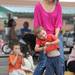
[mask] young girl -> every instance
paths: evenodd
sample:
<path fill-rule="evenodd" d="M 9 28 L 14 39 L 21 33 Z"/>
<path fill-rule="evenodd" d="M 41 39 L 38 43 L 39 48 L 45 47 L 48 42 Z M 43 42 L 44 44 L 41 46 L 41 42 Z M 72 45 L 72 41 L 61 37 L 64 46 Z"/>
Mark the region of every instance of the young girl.
<path fill-rule="evenodd" d="M 23 59 L 23 55 L 20 50 L 20 45 L 18 43 L 14 43 L 12 47 L 12 50 L 13 48 L 11 55 L 10 53 L 8 60 L 9 68 L 8 72 L 9 70 L 9 75 L 26 75 L 24 71 L 21 69 L 21 64 L 22 66 L 24 62 Z"/>
<path fill-rule="evenodd" d="M 57 75 L 61 75 L 62 71 L 61 73 L 61 69 L 60 56 L 60 52 L 58 50 L 58 41 L 59 43 L 58 37 L 57 39 L 54 35 L 50 34 L 47 35 L 46 31 L 44 29 L 40 28 L 39 28 L 36 33 L 37 35 L 36 43 L 35 47 L 35 51 L 40 51 L 44 50 L 45 54 L 46 52 L 47 57 L 46 70 L 45 75 L 52 75 L 56 74 Z"/>
<path fill-rule="evenodd" d="M 30 52 L 25 53 L 27 54 L 24 58 L 24 65 L 21 66 L 22 69 L 26 72 L 31 72 L 31 74 L 34 70 L 34 64 L 32 56 L 28 53 Z"/>

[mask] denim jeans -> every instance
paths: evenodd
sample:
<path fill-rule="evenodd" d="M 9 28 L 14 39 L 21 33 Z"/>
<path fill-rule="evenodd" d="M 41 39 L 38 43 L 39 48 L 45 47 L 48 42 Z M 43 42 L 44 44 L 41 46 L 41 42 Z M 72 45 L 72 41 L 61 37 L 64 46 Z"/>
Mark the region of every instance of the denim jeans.
<path fill-rule="evenodd" d="M 45 75 L 61 75 L 62 71 L 61 73 L 61 65 L 60 60 L 60 56 L 55 56 L 57 57 L 47 57 L 47 59 L 46 70 Z"/>
<path fill-rule="evenodd" d="M 46 64 L 47 58 L 43 51 L 41 51 L 39 57 L 39 61 L 37 66 L 34 71 L 33 75 L 42 75 L 46 67 Z"/>
<path fill-rule="evenodd" d="M 64 55 L 64 51 L 63 40 L 63 36 L 61 32 L 59 35 L 59 41 L 60 39 L 59 46 L 60 56 L 61 66 L 62 74 L 60 75 L 64 75 L 65 68 L 65 64 L 64 61 L 65 63 Z"/>

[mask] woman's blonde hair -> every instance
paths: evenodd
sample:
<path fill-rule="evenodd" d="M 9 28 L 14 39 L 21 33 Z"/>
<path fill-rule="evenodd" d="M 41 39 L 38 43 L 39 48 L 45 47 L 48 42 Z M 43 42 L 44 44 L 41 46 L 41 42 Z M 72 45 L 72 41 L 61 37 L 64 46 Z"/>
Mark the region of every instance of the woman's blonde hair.
<path fill-rule="evenodd" d="M 53 0 L 54 3 L 58 3 L 60 1 L 58 0 Z M 39 0 L 42 2 L 44 0 Z"/>
<path fill-rule="evenodd" d="M 36 35 L 37 35 L 42 31 L 40 30 L 45 30 L 41 27 L 42 26 L 38 27 L 36 31 Z"/>
<path fill-rule="evenodd" d="M 39 35 L 42 30 L 44 30 L 41 26 L 37 28 L 36 33 L 36 37 L 39 38 Z"/>

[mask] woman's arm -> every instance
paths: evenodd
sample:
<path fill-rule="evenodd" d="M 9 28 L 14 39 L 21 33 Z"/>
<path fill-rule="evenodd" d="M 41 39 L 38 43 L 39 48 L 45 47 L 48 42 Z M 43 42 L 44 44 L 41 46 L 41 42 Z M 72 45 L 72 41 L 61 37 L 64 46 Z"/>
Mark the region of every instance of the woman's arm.
<path fill-rule="evenodd" d="M 56 28 L 55 33 L 55 37 L 57 37 L 57 39 L 60 32 L 60 28 Z"/>
<path fill-rule="evenodd" d="M 39 3 L 37 3 L 34 10 L 34 31 L 36 34 L 36 29 L 39 27 L 40 23 L 40 13 L 39 15 L 40 12 L 39 7 Z"/>
<path fill-rule="evenodd" d="M 59 2 L 57 5 L 57 14 L 56 27 L 55 31 L 55 35 L 57 38 L 59 34 L 61 29 L 62 29 L 63 24 L 62 23 L 62 8 Z"/>

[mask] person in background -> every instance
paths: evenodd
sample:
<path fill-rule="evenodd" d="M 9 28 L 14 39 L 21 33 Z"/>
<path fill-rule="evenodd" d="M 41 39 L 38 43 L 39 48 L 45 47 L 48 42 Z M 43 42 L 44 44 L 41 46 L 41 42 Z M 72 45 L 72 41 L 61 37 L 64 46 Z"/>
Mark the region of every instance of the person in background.
<path fill-rule="evenodd" d="M 21 69 L 21 65 L 25 64 L 24 63 L 23 59 L 23 55 L 20 50 L 20 46 L 19 43 L 13 43 L 12 48 L 11 46 L 12 50 L 12 51 L 8 58 L 8 69 L 9 75 L 26 75 L 24 71 Z"/>
<path fill-rule="evenodd" d="M 27 21 L 26 20 L 23 24 L 23 28 L 20 29 L 20 33 L 21 31 L 19 38 L 22 43 L 21 45 L 22 49 L 21 49 L 24 54 L 27 54 L 25 53 L 29 51 L 28 45 L 29 46 L 30 46 L 29 39 L 30 38 L 29 35 L 31 33 L 31 29 L 29 29 L 29 22 Z M 27 38 L 27 36 L 28 36 L 28 37 Z"/>
<path fill-rule="evenodd" d="M 29 29 L 29 22 L 25 21 L 23 25 L 23 28 L 21 30 L 22 35 L 24 36 L 26 34 L 31 33 L 31 29 Z"/>
<path fill-rule="evenodd" d="M 23 25 L 23 29 L 22 27 L 20 31 L 21 31 L 21 37 L 20 35 L 21 39 L 22 40 L 28 45 L 28 49 L 25 49 L 25 45 L 23 46 L 22 44 L 23 49 L 22 50 L 24 53 L 28 52 L 28 51 L 33 54 L 32 52 L 34 49 L 34 47 L 35 43 L 34 45 L 35 41 L 34 42 L 35 37 L 34 34 L 33 34 L 31 29 L 29 29 L 29 22 L 27 21 L 25 21 Z M 29 48 L 30 46 L 30 50 Z M 27 52 L 25 52 L 25 51 L 26 51 Z"/>
<path fill-rule="evenodd" d="M 11 40 L 16 40 L 17 38 L 15 29 L 16 25 L 16 21 L 14 19 L 10 19 L 8 22 L 9 33 L 8 36 L 8 40 L 13 41 Z"/>
<path fill-rule="evenodd" d="M 61 64 L 62 72 L 61 70 L 62 74 L 60 75 L 64 75 L 64 52 L 63 48 L 64 50 L 63 45 L 62 38 L 61 34 L 62 35 L 60 32 L 62 29 L 62 24 L 63 26 L 62 21 L 62 8 L 60 3 L 59 0 L 41 0 L 38 2 L 37 3 L 35 6 L 34 13 L 34 32 L 36 36 L 36 29 L 41 26 L 42 26 L 47 33 L 48 34 L 52 34 L 56 36 L 57 38 L 58 36 L 60 41 L 59 44 L 59 48 L 61 60 Z M 42 75 L 43 72 L 45 68 L 46 64 L 46 57 L 44 53 L 42 51 L 42 55 L 40 52 L 40 57 L 38 57 L 42 60 L 39 61 L 39 66 L 38 64 L 35 70 L 33 75 Z"/>

